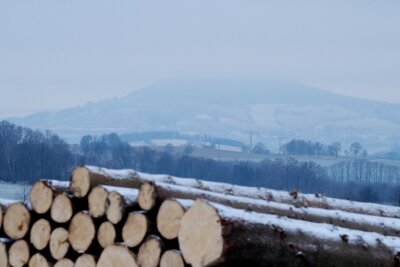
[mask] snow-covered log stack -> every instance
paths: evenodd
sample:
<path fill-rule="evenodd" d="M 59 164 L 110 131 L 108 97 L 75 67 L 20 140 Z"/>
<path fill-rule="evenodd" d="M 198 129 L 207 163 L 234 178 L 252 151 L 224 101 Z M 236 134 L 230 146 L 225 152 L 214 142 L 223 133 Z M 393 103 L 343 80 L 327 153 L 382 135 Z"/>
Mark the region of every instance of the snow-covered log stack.
<path fill-rule="evenodd" d="M 73 171 L 70 182 L 40 180 L 32 186 L 29 203 L 0 200 L 0 267 L 45 266 L 78 266 L 96 267 L 137 266 L 145 267 L 263 266 L 400 266 L 400 208 L 389 206 L 327 198 L 321 196 L 279 191 L 161 175 L 152 175 L 129 170 L 110 170 L 98 167 L 82 166 Z"/>

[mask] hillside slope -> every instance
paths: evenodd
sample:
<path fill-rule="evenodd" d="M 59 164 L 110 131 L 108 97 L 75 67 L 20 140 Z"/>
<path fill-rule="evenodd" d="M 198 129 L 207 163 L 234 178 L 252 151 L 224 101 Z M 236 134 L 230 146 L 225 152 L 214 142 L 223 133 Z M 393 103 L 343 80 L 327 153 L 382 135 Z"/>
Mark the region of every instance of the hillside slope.
<path fill-rule="evenodd" d="M 82 134 L 99 134 L 114 131 L 120 133 L 144 131 L 160 131 L 171 130 L 185 133 L 217 135 L 246 141 L 251 130 L 254 134 L 254 140 L 265 142 L 274 149 L 277 145 L 277 137 L 315 139 L 325 142 L 340 141 L 345 144 L 358 140 L 371 150 L 387 149 L 395 145 L 400 129 L 400 105 L 360 99 L 336 94 L 295 83 L 257 79 L 237 79 L 223 80 L 211 79 L 209 80 L 185 80 L 161 82 L 134 92 L 124 96 L 55 112 L 43 112 L 24 117 L 9 119 L 14 122 L 25 126 L 50 129 L 72 141 L 77 141 Z"/>

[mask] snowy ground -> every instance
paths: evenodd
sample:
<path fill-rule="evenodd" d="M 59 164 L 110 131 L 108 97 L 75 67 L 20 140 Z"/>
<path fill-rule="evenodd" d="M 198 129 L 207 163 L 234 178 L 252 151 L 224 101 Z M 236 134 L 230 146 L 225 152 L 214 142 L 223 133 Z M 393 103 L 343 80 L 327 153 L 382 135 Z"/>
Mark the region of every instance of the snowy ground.
<path fill-rule="evenodd" d="M 13 200 L 26 200 L 27 194 L 28 194 L 30 190 L 30 186 L 26 185 L 18 184 L 8 183 L 1 181 L 0 182 L 0 198 L 8 199 Z"/>

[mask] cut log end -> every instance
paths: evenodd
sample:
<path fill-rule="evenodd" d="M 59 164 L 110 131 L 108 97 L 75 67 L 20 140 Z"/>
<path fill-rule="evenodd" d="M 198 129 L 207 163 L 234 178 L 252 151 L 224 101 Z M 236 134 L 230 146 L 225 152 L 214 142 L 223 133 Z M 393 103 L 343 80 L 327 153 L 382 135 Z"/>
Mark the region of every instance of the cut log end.
<path fill-rule="evenodd" d="M 51 213 L 50 213 L 52 220 L 58 223 L 64 223 L 68 222 L 71 218 L 73 214 L 73 209 L 71 200 L 65 192 L 59 194 L 54 198 L 53 203 L 51 207 Z"/>
<path fill-rule="evenodd" d="M 94 218 L 99 218 L 105 215 L 106 209 L 106 203 L 108 195 L 107 191 L 103 186 L 99 185 L 92 189 L 88 197 L 88 203 L 89 211 L 90 215 Z"/>
<path fill-rule="evenodd" d="M 120 193 L 114 191 L 110 193 L 109 194 L 107 198 L 106 216 L 108 220 L 109 221 L 114 224 L 115 224 L 119 223 L 122 219 L 125 210 L 126 204 L 123 197 Z"/>
<path fill-rule="evenodd" d="M 164 201 L 161 205 L 157 215 L 157 227 L 161 235 L 165 238 L 169 240 L 174 239 L 178 237 L 181 221 L 185 211 L 181 204 L 175 200 L 170 199 Z"/>
<path fill-rule="evenodd" d="M 122 237 L 124 241 L 124 245 L 128 246 L 129 247 L 135 247 L 139 245 L 144 239 L 148 231 L 148 221 L 146 216 L 142 213 L 137 212 L 139 213 L 130 213 L 122 229 Z"/>
<path fill-rule="evenodd" d="M 84 167 L 79 167 L 75 168 L 72 174 L 70 186 L 71 191 L 74 196 L 74 197 L 81 198 L 85 197 L 89 192 L 90 188 L 90 174 L 88 169 Z"/>
<path fill-rule="evenodd" d="M 128 248 L 120 246 L 118 246 L 112 245 L 114 246 L 110 246 L 103 250 L 100 257 L 96 267 L 112 267 L 123 266 L 138 267 L 138 264 L 136 263 L 135 256 Z"/>
<path fill-rule="evenodd" d="M 145 210 L 150 210 L 156 205 L 157 201 L 157 195 L 156 188 L 153 184 L 149 182 L 145 182 L 140 186 L 138 200 L 139 207 Z"/>
<path fill-rule="evenodd" d="M 46 259 L 46 258 L 41 255 L 40 253 L 36 253 L 36 254 L 32 256 L 29 262 L 29 267 L 50 267 L 49 263 Z"/>
<path fill-rule="evenodd" d="M 89 248 L 93 241 L 95 237 L 95 227 L 92 219 L 86 212 L 80 212 L 75 215 L 71 221 L 69 228 L 69 241 L 72 247 L 76 252 L 83 253 Z"/>
<path fill-rule="evenodd" d="M 109 246 L 114 244 L 116 236 L 116 233 L 115 228 L 113 224 L 107 221 L 105 222 L 103 222 L 100 226 L 97 233 L 97 239 L 99 243 L 102 248 L 105 248 Z"/>
<path fill-rule="evenodd" d="M 222 260 L 223 254 L 224 243 L 222 235 L 222 230 L 221 219 L 214 207 L 213 207 L 203 200 L 198 199 L 182 218 L 180 231 L 178 237 L 181 251 L 186 262 L 195 267 L 208 266 L 212 264 L 217 263 Z"/>
<path fill-rule="evenodd" d="M 180 252 L 177 250 L 169 250 L 165 252 L 164 252 L 161 258 L 160 263 L 160 267 L 184 267 L 185 265 L 182 257 Z"/>
<path fill-rule="evenodd" d="M 38 181 L 32 186 L 30 194 L 30 202 L 34 211 L 39 214 L 43 214 L 49 211 L 50 208 L 53 201 L 53 192 L 51 188 L 43 181 Z"/>
<path fill-rule="evenodd" d="M 74 267 L 96 267 L 96 262 L 94 256 L 88 254 L 84 254 L 77 258 L 76 262 L 75 263 Z M 114 267 L 116 267 L 115 265 Z"/>
<path fill-rule="evenodd" d="M 48 244 L 50 239 L 51 231 L 51 227 L 49 221 L 45 219 L 40 219 L 34 223 L 31 229 L 30 236 L 30 241 L 34 248 L 40 251 L 47 247 Z"/>
<path fill-rule="evenodd" d="M 159 265 L 162 249 L 162 242 L 160 238 L 156 236 L 153 235 L 148 237 L 144 243 L 140 246 L 138 254 L 138 262 L 141 267 L 156 267 Z"/>
<path fill-rule="evenodd" d="M 24 240 L 19 240 L 14 243 L 13 243 L 9 249 L 9 262 L 10 266 L 15 267 L 22 267 L 27 265 L 29 261 L 30 257 L 30 252 L 28 243 Z"/>
<path fill-rule="evenodd" d="M 3 222 L 3 226 L 5 234 L 10 238 L 15 240 L 22 239 L 26 234 L 28 232 L 31 219 L 30 213 L 25 204 L 21 203 L 14 203 L 8 207 L 4 216 Z"/>
<path fill-rule="evenodd" d="M 0 240 L 0 267 L 7 267 L 9 266 L 8 261 L 8 256 L 6 248 L 6 245 L 2 242 Z"/>
<path fill-rule="evenodd" d="M 64 258 L 62 259 L 57 261 L 55 265 L 53 266 L 56 267 L 74 267 L 74 263 L 70 259 Z"/>
<path fill-rule="evenodd" d="M 57 228 L 51 233 L 49 245 L 50 252 L 52 257 L 57 260 L 64 258 L 68 251 L 70 245 L 68 241 L 68 232 L 65 228 L 60 227 L 58 228 Z"/>

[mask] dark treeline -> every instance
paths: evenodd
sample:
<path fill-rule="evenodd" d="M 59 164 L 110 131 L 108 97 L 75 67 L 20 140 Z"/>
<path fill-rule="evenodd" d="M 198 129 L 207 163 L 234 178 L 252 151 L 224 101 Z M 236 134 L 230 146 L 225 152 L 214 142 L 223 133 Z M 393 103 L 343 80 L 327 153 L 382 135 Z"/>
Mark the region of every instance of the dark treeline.
<path fill-rule="evenodd" d="M 294 139 L 289 142 L 285 144 L 281 148 L 283 152 L 292 155 L 325 155 L 338 156 L 339 151 L 341 150 L 341 145 L 339 142 L 335 142 L 329 145 L 321 144 L 323 143 L 317 142 L 307 141 L 299 139 Z"/>
<path fill-rule="evenodd" d="M 183 177 L 190 177 L 249 186 L 267 187 L 274 189 L 287 190 L 298 189 L 303 192 L 312 193 L 321 193 L 329 196 L 362 201 L 393 203 L 400 204 L 400 187 L 381 183 L 367 183 L 361 179 L 334 179 L 330 176 L 330 170 L 319 165 L 314 162 L 302 162 L 290 157 L 285 158 L 267 159 L 260 162 L 244 161 L 218 161 L 206 158 L 193 157 L 187 154 L 172 154 L 167 145 L 164 152 L 156 151 L 146 147 L 132 147 L 128 144 L 120 140 L 117 134 L 110 134 L 99 137 L 87 136 L 82 138 L 80 146 L 81 148 L 80 163 L 118 169 L 123 168 L 130 168 L 149 173 L 163 173 Z M 338 165 L 332 168 L 339 169 Z"/>
<path fill-rule="evenodd" d="M 31 181 L 40 178 L 65 178 L 73 163 L 73 157 L 68 145 L 62 139 L 48 131 L 43 132 L 15 125 L 6 121 L 0 121 L 0 180 L 11 181 Z"/>
<path fill-rule="evenodd" d="M 6 122 L 0 122 L 0 180 L 33 182 L 39 178 L 68 179 L 72 168 L 79 164 L 96 165 L 115 169 L 130 168 L 149 173 L 163 173 L 183 177 L 190 177 L 250 186 L 267 187 L 275 189 L 289 190 L 298 189 L 303 192 L 312 193 L 320 193 L 330 196 L 365 201 L 400 203 L 400 187 L 388 185 L 384 183 L 366 183 L 361 179 L 353 179 L 341 178 L 341 175 L 354 175 L 355 164 L 352 168 L 333 166 L 331 171 L 313 162 L 302 162 L 290 157 L 285 158 L 267 159 L 260 162 L 242 161 L 219 161 L 211 159 L 190 156 L 190 150 L 185 148 L 181 154 L 171 153 L 167 146 L 165 151 L 158 151 L 145 147 L 132 147 L 126 142 L 122 141 L 118 135 L 114 133 L 98 137 L 87 135 L 82 138 L 79 146 L 70 146 L 57 136 L 48 131 L 44 132 L 29 129 Z M 362 167 L 363 171 L 360 175 L 364 177 L 364 169 L 369 171 L 370 167 Z M 330 179 L 334 169 L 336 178 Z M 372 177 L 380 172 L 371 172 Z"/>

